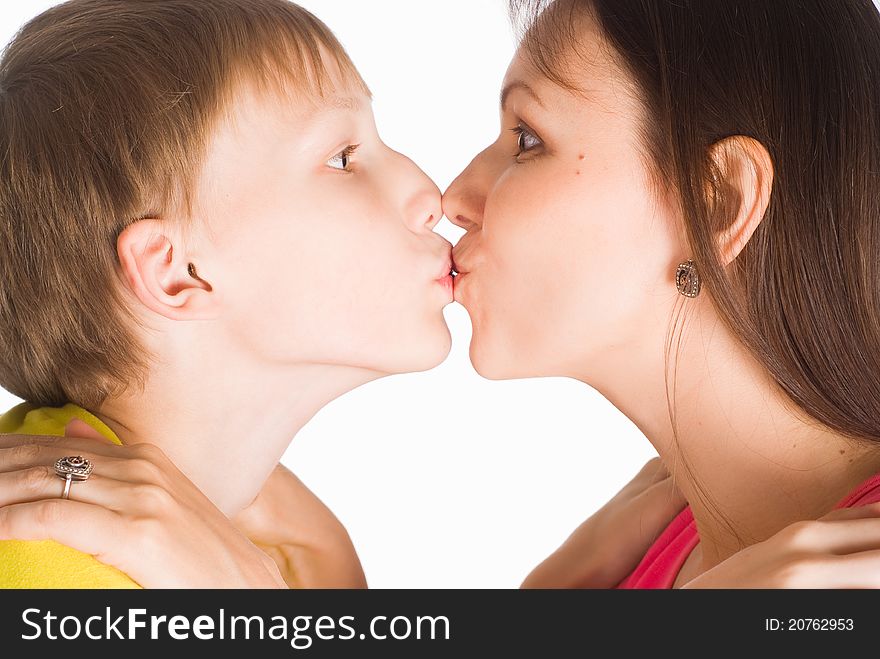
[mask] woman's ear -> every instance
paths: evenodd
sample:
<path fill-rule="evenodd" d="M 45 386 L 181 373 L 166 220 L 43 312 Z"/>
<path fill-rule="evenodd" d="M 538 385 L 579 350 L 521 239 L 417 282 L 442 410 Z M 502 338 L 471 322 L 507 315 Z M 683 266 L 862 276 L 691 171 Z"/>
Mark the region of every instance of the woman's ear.
<path fill-rule="evenodd" d="M 173 320 L 204 320 L 217 317 L 217 299 L 210 284 L 202 278 L 192 260 L 188 258 L 183 246 L 179 231 L 173 229 L 168 223 L 158 219 L 142 219 L 131 224 L 122 231 L 117 240 L 117 250 L 123 275 L 134 295 L 148 308 L 156 313 Z"/>
<path fill-rule="evenodd" d="M 726 205 L 734 213 L 731 222 L 717 237 L 719 254 L 722 265 L 726 266 L 736 258 L 745 246 L 763 219 L 769 204 L 774 176 L 774 169 L 771 157 L 764 145 L 753 138 L 737 135 L 719 141 L 712 145 L 710 153 L 717 176 L 715 180 Z"/>

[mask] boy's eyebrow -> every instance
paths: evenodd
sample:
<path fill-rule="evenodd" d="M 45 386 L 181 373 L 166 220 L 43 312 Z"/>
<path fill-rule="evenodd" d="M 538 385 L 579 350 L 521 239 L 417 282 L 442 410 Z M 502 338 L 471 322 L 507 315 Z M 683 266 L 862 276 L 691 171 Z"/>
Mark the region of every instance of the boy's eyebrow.
<path fill-rule="evenodd" d="M 356 110 L 360 108 L 360 102 L 353 97 L 333 96 L 326 101 L 326 105 L 333 109 L 348 110 Z"/>
<path fill-rule="evenodd" d="M 516 89 L 520 89 L 524 91 L 534 99 L 541 107 L 546 109 L 546 107 L 536 92 L 525 82 L 521 80 L 513 80 L 504 87 L 500 95 L 500 101 L 501 109 L 505 110 L 508 97 L 511 92 Z"/>
<path fill-rule="evenodd" d="M 334 95 L 324 98 L 319 98 L 316 103 L 309 108 L 301 118 L 315 118 L 326 113 L 330 113 L 340 111 L 357 111 L 361 109 L 362 104 L 359 98 L 351 96 L 345 96 Z M 368 96 L 369 100 L 372 101 L 372 96 Z"/>
<path fill-rule="evenodd" d="M 362 104 L 360 99 L 353 96 L 339 96 L 334 94 L 333 96 L 328 96 L 324 98 L 315 99 L 316 102 L 298 115 L 298 121 L 307 121 L 309 122 L 318 120 L 323 116 L 336 112 L 356 112 L 361 109 Z"/>

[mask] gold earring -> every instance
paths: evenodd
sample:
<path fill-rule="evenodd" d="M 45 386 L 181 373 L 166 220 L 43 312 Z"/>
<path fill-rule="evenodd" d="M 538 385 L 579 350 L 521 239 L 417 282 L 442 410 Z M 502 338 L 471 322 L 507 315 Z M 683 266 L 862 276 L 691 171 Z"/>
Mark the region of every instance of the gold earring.
<path fill-rule="evenodd" d="M 699 294 L 701 287 L 701 282 L 695 265 L 693 260 L 689 260 L 683 263 L 679 264 L 676 274 L 676 282 L 679 293 L 690 298 L 695 298 Z"/>
<path fill-rule="evenodd" d="M 193 263 L 189 263 L 188 266 L 188 272 L 190 276 L 194 278 L 198 278 L 197 275 L 195 266 Z"/>

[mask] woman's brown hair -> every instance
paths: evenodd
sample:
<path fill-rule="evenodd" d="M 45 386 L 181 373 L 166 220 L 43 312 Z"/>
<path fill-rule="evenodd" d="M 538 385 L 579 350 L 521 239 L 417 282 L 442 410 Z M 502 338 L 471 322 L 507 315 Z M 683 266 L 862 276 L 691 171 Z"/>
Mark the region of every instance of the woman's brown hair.
<path fill-rule="evenodd" d="M 309 12 L 285 0 L 73 0 L 52 8 L 28 22 L 5 49 L 0 64 L 0 386 L 37 405 L 59 405 L 69 401 L 95 410 L 107 396 L 143 381 L 151 359 L 138 339 L 136 322 L 119 289 L 116 241 L 124 226 L 142 217 L 190 219 L 193 188 L 214 127 L 243 83 L 280 95 L 280 104 L 313 101 L 324 94 L 329 66 L 354 85 L 369 91 L 331 31 Z"/>
<path fill-rule="evenodd" d="M 512 18 L 525 28 L 523 47 L 531 62 L 550 80 L 578 92 L 570 67 L 563 66 L 563 59 L 578 50 L 580 18 L 592 19 L 628 77 L 645 111 L 642 136 L 646 165 L 659 191 L 671 192 L 679 205 L 687 240 L 704 286 L 723 321 L 767 371 L 804 416 L 856 441 L 880 442 L 880 12 L 870 0 L 616 0 L 512 0 Z M 715 237 L 730 224 L 739 202 L 709 156 L 711 146 L 736 134 L 752 138 L 765 146 L 773 162 L 774 178 L 767 213 L 747 244 L 730 266 L 722 267 Z M 675 428 L 673 404 L 669 412 Z"/>

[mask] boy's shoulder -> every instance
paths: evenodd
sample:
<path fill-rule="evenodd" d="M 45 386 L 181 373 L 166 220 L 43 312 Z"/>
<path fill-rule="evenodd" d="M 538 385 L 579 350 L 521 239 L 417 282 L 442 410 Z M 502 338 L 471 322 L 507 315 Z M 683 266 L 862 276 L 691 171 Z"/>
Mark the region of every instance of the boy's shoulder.
<path fill-rule="evenodd" d="M 73 403 L 67 403 L 62 406 L 54 407 L 46 406 L 40 407 L 24 401 L 0 415 L 0 433 L 17 433 L 21 434 L 63 436 L 66 424 L 73 419 L 79 419 L 89 425 L 115 444 L 121 444 L 120 440 L 112 430 L 91 412 Z"/>
<path fill-rule="evenodd" d="M 28 541 L 10 540 L 0 542 L 0 588 L 33 589 L 50 589 L 67 588 L 76 589 L 105 588 L 128 589 L 141 588 L 130 577 L 113 567 L 100 562 L 92 556 L 53 541 Z"/>
<path fill-rule="evenodd" d="M 0 540 L 0 588 L 139 588 L 138 584 L 122 572 L 113 567 L 100 562 L 94 557 L 51 540 L 40 541 Z M 80 418 L 94 427 L 100 424 L 99 431 L 106 427 L 88 412 L 72 404 L 61 407 L 38 407 L 28 403 L 21 403 L 0 416 L 0 433 L 14 433 L 48 435 L 63 435 L 66 422 L 73 418 Z M 59 497 L 62 482 L 59 478 Z"/>

